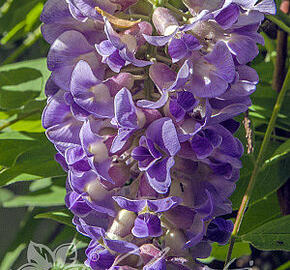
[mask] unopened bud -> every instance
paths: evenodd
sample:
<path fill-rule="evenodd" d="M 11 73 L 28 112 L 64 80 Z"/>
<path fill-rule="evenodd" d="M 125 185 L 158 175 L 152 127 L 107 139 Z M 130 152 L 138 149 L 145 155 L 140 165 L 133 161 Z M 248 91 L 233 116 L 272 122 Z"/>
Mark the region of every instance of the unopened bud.
<path fill-rule="evenodd" d="M 110 192 L 102 185 L 98 179 L 96 179 L 96 180 L 89 183 L 87 185 L 85 188 L 85 190 L 88 194 L 90 198 L 94 201 L 101 201 L 105 200 L 108 195 Z"/>
<path fill-rule="evenodd" d="M 188 251 L 185 249 L 183 249 L 184 246 L 187 241 L 186 237 L 183 232 L 184 231 L 180 230 L 172 229 L 167 232 L 164 238 L 165 243 L 166 247 L 169 247 L 170 249 L 168 255 L 175 256 L 184 256 L 188 255 Z"/>
<path fill-rule="evenodd" d="M 173 33 L 177 28 L 179 25 L 177 20 L 169 9 L 161 7 L 160 7 L 156 9 L 155 8 L 152 19 L 155 27 L 159 34 L 165 35 L 169 35 Z"/>
<path fill-rule="evenodd" d="M 114 220 L 108 232 L 109 237 L 114 238 L 122 238 L 130 234 L 131 233 L 131 229 L 133 228 L 135 220 L 137 216 L 134 212 L 131 212 L 127 210 L 123 209 L 121 210 L 120 210 L 117 216 Z"/>

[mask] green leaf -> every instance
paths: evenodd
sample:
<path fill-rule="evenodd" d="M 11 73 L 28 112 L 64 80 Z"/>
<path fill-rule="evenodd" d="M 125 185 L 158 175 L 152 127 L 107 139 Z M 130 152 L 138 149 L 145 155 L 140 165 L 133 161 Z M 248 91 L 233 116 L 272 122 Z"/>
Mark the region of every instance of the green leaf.
<path fill-rule="evenodd" d="M 266 167 L 258 174 L 252 196 L 251 198 L 250 205 L 255 203 L 259 201 L 268 196 L 276 191 L 288 180 L 290 172 L 290 165 L 289 167 L 290 158 L 286 158 L 278 162 L 272 163 Z M 238 209 L 242 200 L 244 194 L 248 185 L 252 171 L 244 163 L 244 172 L 242 176 L 238 181 L 236 190 L 230 198 L 233 204 L 233 209 Z"/>
<path fill-rule="evenodd" d="M 22 181 L 26 181 L 37 180 L 45 178 L 49 178 L 63 176 L 66 174 L 61 167 L 54 159 L 55 150 L 53 146 L 46 138 L 45 141 L 35 147 L 19 155 L 16 160 L 14 164 L 11 168 L 4 170 L 0 175 L 0 186 L 7 185 L 15 182 Z"/>
<path fill-rule="evenodd" d="M 0 17 L 0 32 L 4 33 L 7 32 L 11 31 L 14 27 L 22 21 L 25 21 L 26 19 L 27 14 L 33 9 L 38 2 L 44 2 L 41 0 L 42 1 L 36 0 L 22 0 L 20 1 L 12 1 L 12 3 L 9 9 L 5 15 Z M 21 31 L 15 36 L 14 36 L 13 40 L 16 40 L 22 38 L 26 32 L 25 31 Z"/>
<path fill-rule="evenodd" d="M 42 87 L 43 81 L 42 74 L 38 70 L 31 68 L 18 68 L 18 69 L 7 71 L 0 71 L 0 108 L 5 109 L 11 109 L 18 108 L 23 105 L 28 101 L 39 96 Z"/>
<path fill-rule="evenodd" d="M 43 3 L 39 2 L 41 3 L 37 3 L 29 12 L 26 17 L 25 24 L 26 22 L 25 31 L 28 32 L 32 30 L 34 25 L 38 22 L 39 22 L 39 17 L 42 11 L 43 7 Z"/>
<path fill-rule="evenodd" d="M 36 141 L 32 138 L 23 134 L 16 132 L 7 132 L 0 134 L 0 165 L 7 167 L 11 167 L 13 164 L 17 156 L 22 153 L 34 147 L 36 143 Z"/>
<path fill-rule="evenodd" d="M 7 65 L 0 67 L 0 108 L 5 109 L 13 109 L 18 108 L 22 106 L 29 101 L 40 96 L 40 98 L 44 99 L 44 91 L 43 91 L 45 83 L 48 78 L 50 73 L 47 69 L 46 62 L 46 58 L 40 58 L 35 60 L 25 61 Z"/>
<path fill-rule="evenodd" d="M 0 191 L 0 205 L 1 207 L 2 203 L 8 201 L 13 198 L 14 194 L 9 190 L 1 188 Z"/>
<path fill-rule="evenodd" d="M 290 251 L 290 215 L 289 215 L 271 221 L 246 234 L 241 236 L 242 240 L 249 242 L 254 246 L 259 249 L 264 250 L 281 250 Z"/>
<path fill-rule="evenodd" d="M 34 192 L 51 186 L 53 182 L 52 183 L 53 179 L 51 178 L 45 178 L 39 181 L 35 181 L 30 184 L 29 189 L 30 192 Z"/>
<path fill-rule="evenodd" d="M 56 186 L 52 186 L 52 187 L 42 190 L 35 192 L 30 193 L 27 195 L 15 196 L 13 199 L 3 203 L 3 207 L 16 207 L 33 206 L 44 207 L 53 206 L 64 205 L 64 198 L 66 193 L 66 189 L 63 187 Z"/>
<path fill-rule="evenodd" d="M 19 231 L 18 231 L 15 239 L 11 245 L 6 252 L 3 258 L 1 258 L 0 265 L 0 269 L 3 270 L 11 270 L 13 265 L 15 262 L 19 257 L 22 251 L 27 247 L 29 242 L 33 238 L 34 232 L 37 227 L 40 224 L 32 218 L 31 209 L 28 209 L 26 215 L 22 221 L 20 225 L 20 227 Z"/>
<path fill-rule="evenodd" d="M 279 146 L 272 157 L 265 161 L 265 165 L 269 165 L 269 163 L 274 162 L 276 162 L 282 159 L 282 158 L 286 158 L 290 152 L 290 139 L 284 143 Z"/>
<path fill-rule="evenodd" d="M 246 212 L 238 235 L 242 235 L 247 233 L 255 229 L 269 221 L 282 216 L 279 203 L 277 194 L 275 193 L 274 193 L 269 196 L 265 198 L 251 206 L 249 208 Z"/>
<path fill-rule="evenodd" d="M 56 211 L 54 211 L 43 213 L 41 213 L 35 216 L 34 218 L 39 219 L 50 219 L 66 225 L 74 228 L 74 224 L 73 226 L 72 221 L 73 216 L 71 212 L 66 209 L 62 210 Z"/>
<path fill-rule="evenodd" d="M 236 242 L 233 249 L 232 258 L 239 258 L 245 255 L 249 255 L 251 254 L 251 250 L 249 244 L 247 243 L 240 242 Z M 229 244 L 225 245 L 220 245 L 216 243 L 215 242 L 212 246 L 212 251 L 211 256 L 220 261 L 225 261 L 227 253 L 229 246 Z"/>

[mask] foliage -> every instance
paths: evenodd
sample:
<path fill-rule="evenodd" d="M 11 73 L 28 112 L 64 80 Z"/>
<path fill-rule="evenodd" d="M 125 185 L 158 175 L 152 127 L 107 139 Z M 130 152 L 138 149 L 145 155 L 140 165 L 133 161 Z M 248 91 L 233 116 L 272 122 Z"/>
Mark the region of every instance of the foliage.
<path fill-rule="evenodd" d="M 41 123 L 41 112 L 45 105 L 44 87 L 49 74 L 46 65 L 45 58 L 47 51 L 47 46 L 38 33 L 40 24 L 39 17 L 45 0 L 0 0 L 0 61 L 4 63 L 0 67 L 0 207 L 10 208 L 15 207 L 30 207 L 29 213 L 25 219 L 15 240 L 0 263 L 0 270 L 8 270 L 17 260 L 22 250 L 26 248 L 38 224 L 36 219 L 51 219 L 61 224 L 65 224 L 66 228 L 56 236 L 56 240 L 62 243 L 69 241 L 74 231 L 70 229 L 72 216 L 69 212 L 57 206 L 64 206 L 65 184 L 64 173 L 62 169 L 54 160 L 55 149 L 45 136 Z M 281 250 L 290 251 L 290 237 L 289 216 L 282 217 L 276 192 L 288 179 L 290 172 L 290 139 L 288 139 L 290 130 L 290 91 L 288 91 L 284 99 L 282 108 L 278 116 L 274 132 L 254 188 L 253 193 L 238 236 L 238 240 L 233 253 L 233 257 L 251 254 L 249 243 L 260 250 Z M 256 92 L 253 96 L 253 104 L 250 109 L 249 116 L 252 122 L 254 150 L 253 154 L 244 154 L 240 180 L 237 183 L 237 188 L 231 198 L 234 210 L 238 209 L 250 179 L 259 150 L 277 98 L 277 93 L 271 89 L 276 49 L 276 42 L 264 34 L 266 41 L 266 47 L 261 48 L 261 54 L 252 65 L 258 72 L 260 76 L 260 83 Z M 226 252 L 229 246 L 222 246 L 214 245 L 212 257 L 219 260 L 225 260 Z M 26 194 L 17 195 L 12 192 L 11 184 L 23 185 L 26 181 L 30 187 Z M 243 125 L 243 118 L 240 116 L 241 127 L 237 134 L 247 150 L 247 142 Z M 279 11 L 276 19 L 290 28 L 290 18 Z M 180 7 L 180 1 L 171 1 L 171 4 Z M 28 47 L 25 43 L 30 37 L 34 36 Z M 13 62 L 16 58 L 17 62 L 10 64 L 4 64 Z M 34 206 L 33 215 L 30 208 Z"/>

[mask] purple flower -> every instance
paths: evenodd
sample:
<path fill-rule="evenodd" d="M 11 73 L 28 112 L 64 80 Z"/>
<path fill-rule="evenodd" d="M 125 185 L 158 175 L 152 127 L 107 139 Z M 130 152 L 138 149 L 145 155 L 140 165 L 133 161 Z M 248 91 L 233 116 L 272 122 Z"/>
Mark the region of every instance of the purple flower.
<path fill-rule="evenodd" d="M 105 122 L 104 120 L 87 120 L 83 125 L 80 131 L 80 136 L 81 144 L 88 158 L 90 165 L 95 172 L 103 179 L 112 183 L 114 182 L 109 174 L 109 170 L 111 166 L 112 160 L 109 154 L 109 145 L 107 145 L 107 140 L 106 136 L 103 136 L 98 133 L 107 126 L 110 127 L 110 124 Z"/>
<path fill-rule="evenodd" d="M 210 256 L 212 242 L 226 245 L 234 225 L 220 217 L 233 212 L 229 198 L 235 189 L 235 183 L 239 178 L 243 148 L 241 143 L 234 135 L 240 125 L 233 118 L 248 109 L 251 104 L 250 96 L 255 90 L 259 79 L 256 71 L 247 65 L 258 53 L 257 43 L 263 44 L 264 40 L 258 31 L 265 14 L 273 14 L 275 9 L 274 0 L 182 0 L 193 17 L 182 22 L 180 14 L 163 7 L 154 8 L 148 15 L 153 25 L 146 21 L 128 22 L 128 28 L 123 17 L 132 19 L 145 13 L 152 5 L 141 6 L 137 4 L 128 10 L 138 0 L 48 0 L 41 15 L 43 36 L 51 46 L 47 61 L 51 75 L 46 84 L 45 93 L 48 97 L 47 105 L 43 111 L 42 122 L 48 138 L 54 145 L 57 151 L 55 158 L 68 174 L 66 185 L 67 193 L 65 200 L 67 208 L 74 214 L 73 222 L 77 231 L 92 240 L 86 251 L 86 265 L 94 270 L 105 269 L 135 270 L 141 267 L 146 270 L 181 269 L 206 269 L 194 259 Z M 191 16 L 186 12 L 185 18 Z"/>
<path fill-rule="evenodd" d="M 209 225 L 207 231 L 207 238 L 212 241 L 214 242 L 218 242 L 220 244 L 225 244 L 227 243 L 229 239 L 233 229 L 233 225 L 232 221 L 228 221 L 221 218 L 215 218 Z"/>
<path fill-rule="evenodd" d="M 141 137 L 139 144 L 132 152 L 132 157 L 137 160 L 139 165 L 139 169 L 146 172 L 147 177 L 150 184 L 157 192 L 162 193 L 166 193 L 171 183 L 170 170 L 174 164 L 174 157 L 180 149 L 180 144 L 177 135 L 175 127 L 171 119 L 167 118 L 162 118 L 155 121 L 147 128 L 146 132 L 146 136 Z"/>
<path fill-rule="evenodd" d="M 276 8 L 275 1 L 271 0 L 264 0 L 260 1 L 254 0 L 234 0 L 232 1 L 241 7 L 245 10 L 253 10 L 261 12 L 261 13 L 270 14 L 274 15 L 276 12 Z"/>
<path fill-rule="evenodd" d="M 110 268 L 112 265 L 114 261 L 115 257 L 112 253 L 105 248 L 96 241 L 91 241 L 86 251 L 87 260 L 85 261 L 85 265 L 89 267 L 94 270 L 98 270 L 103 269 L 105 270 Z"/>
<path fill-rule="evenodd" d="M 111 153 L 115 153 L 121 150 L 126 143 L 130 136 L 137 130 L 144 127 L 146 121 L 146 117 L 144 113 L 140 109 L 136 108 L 132 98 L 132 96 L 129 90 L 124 88 L 119 91 L 115 97 L 114 103 L 115 111 L 115 117 L 113 120 L 118 127 L 118 135 L 115 137 L 111 147 Z"/>
<path fill-rule="evenodd" d="M 138 48 L 137 45 L 137 41 L 135 37 L 129 34 L 125 34 L 121 35 L 114 31 L 108 19 L 104 16 L 105 27 L 104 31 L 106 32 L 107 40 L 101 42 L 101 43 L 95 46 L 98 52 L 102 57 L 102 62 L 107 64 L 113 72 L 119 73 L 122 68 L 127 65 L 132 64 L 138 67 L 142 67 L 153 64 L 149 61 L 139 60 L 135 58 L 135 54 Z"/>
<path fill-rule="evenodd" d="M 113 117 L 114 112 L 113 105 L 113 98 L 110 91 L 109 87 L 104 83 L 98 79 L 97 79 L 88 63 L 82 60 L 78 62 L 73 71 L 71 77 L 70 91 L 75 102 L 82 108 L 88 112 L 99 118 L 109 118 Z"/>
<path fill-rule="evenodd" d="M 165 8 L 160 7 L 154 10 L 153 17 L 153 22 L 159 33 L 160 33 L 164 36 L 157 36 L 143 35 L 147 42 L 155 46 L 164 46 L 168 43 L 168 52 L 171 58 L 173 63 L 177 62 L 182 59 L 190 57 L 193 51 L 200 50 L 202 47 L 199 42 L 197 38 L 190 34 L 185 33 L 185 31 L 188 31 L 190 27 L 189 25 L 185 27 L 179 27 L 178 21 L 176 19 L 169 10 Z M 196 21 L 197 21 L 201 18 L 197 18 Z"/>
<path fill-rule="evenodd" d="M 193 36 L 189 34 L 181 34 L 181 36 L 179 39 L 175 38 L 171 41 L 168 47 L 168 51 L 173 63 L 177 62 L 182 59 L 185 58 L 189 58 L 191 55 L 193 51 L 201 49 L 202 47 L 199 43 L 198 39 Z"/>
<path fill-rule="evenodd" d="M 89 19 L 97 20 L 101 20 L 102 16 L 96 11 L 95 7 L 98 7 L 105 11 L 109 13 L 113 13 L 117 11 L 118 5 L 114 4 L 109 0 L 66 0 L 69 6 L 70 11 L 75 19 L 79 20 L 80 22 L 84 22 L 88 20 Z"/>
<path fill-rule="evenodd" d="M 96 52 L 93 46 L 90 45 L 86 39 L 81 33 L 74 30 L 70 30 L 72 31 L 67 31 L 60 35 L 53 43 L 48 54 L 47 61 L 48 68 L 52 73 L 52 77 L 55 83 L 61 88 L 68 91 L 69 89 L 72 72 L 75 66 L 80 60 L 84 60 L 88 62 L 94 72 L 95 76 L 100 79 L 103 79 L 104 73 L 104 65 L 101 63 L 100 58 Z"/>
<path fill-rule="evenodd" d="M 218 42 L 215 46 L 212 52 L 205 56 L 201 56 L 197 53 L 194 54 L 190 60 L 189 64 L 192 66 L 193 72 L 190 78 L 190 82 L 188 88 L 195 95 L 199 97 L 215 97 L 219 96 L 224 93 L 227 89 L 230 83 L 234 81 L 235 75 L 235 68 L 233 60 L 231 55 L 226 46 L 224 42 Z"/>
<path fill-rule="evenodd" d="M 44 23 L 41 28 L 43 36 L 48 43 L 51 44 L 62 34 L 67 31 L 75 30 L 81 33 L 85 36 L 89 43 L 93 45 L 93 44 L 101 42 L 105 36 L 103 32 L 102 22 L 100 21 L 89 19 L 84 22 L 80 23 L 75 17 L 72 12 L 67 1 L 63 0 L 51 0 L 46 2 L 44 6 L 43 11 L 39 19 Z"/>
<path fill-rule="evenodd" d="M 157 214 L 160 213 L 165 212 L 169 210 L 177 205 L 181 202 L 181 198 L 173 197 L 163 199 L 155 200 L 148 200 L 144 199 L 140 200 L 130 200 L 124 197 L 116 196 L 112 198 L 118 203 L 121 208 L 137 213 L 138 215 L 135 221 L 134 226 L 132 230 L 132 234 L 136 237 L 140 238 L 153 237 L 160 237 L 163 233 L 161 227 L 161 223 L 159 218 Z"/>

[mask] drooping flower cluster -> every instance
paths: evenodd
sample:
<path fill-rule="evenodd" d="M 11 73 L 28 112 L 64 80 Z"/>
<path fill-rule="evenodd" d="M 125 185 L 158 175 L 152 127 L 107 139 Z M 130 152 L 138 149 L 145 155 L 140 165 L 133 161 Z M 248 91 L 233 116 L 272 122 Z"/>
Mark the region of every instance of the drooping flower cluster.
<path fill-rule="evenodd" d="M 243 148 L 239 140 L 233 136 L 240 125 L 232 118 L 248 109 L 251 104 L 250 95 L 255 91 L 258 80 L 257 72 L 246 65 L 258 55 L 257 43 L 263 44 L 263 37 L 256 32 L 265 14 L 275 14 L 275 5 L 273 0 L 182 0 L 188 10 L 184 18 L 165 7 L 150 5 L 154 1 L 139 0 L 48 0 L 41 15 L 43 36 L 51 46 L 47 60 L 51 76 L 46 85 L 47 105 L 43 113 L 43 123 L 48 138 L 57 148 L 56 159 L 68 173 L 66 204 L 74 215 L 73 221 L 78 231 L 92 240 L 86 252 L 87 258 L 86 265 L 94 269 L 202 269 L 195 259 L 209 257 L 212 243 L 226 244 L 234 224 L 219 217 L 232 212 L 229 198 L 235 188 L 235 183 L 239 177 Z M 148 22 L 134 19 L 148 9 L 153 11 L 148 16 Z"/>

